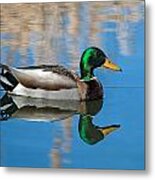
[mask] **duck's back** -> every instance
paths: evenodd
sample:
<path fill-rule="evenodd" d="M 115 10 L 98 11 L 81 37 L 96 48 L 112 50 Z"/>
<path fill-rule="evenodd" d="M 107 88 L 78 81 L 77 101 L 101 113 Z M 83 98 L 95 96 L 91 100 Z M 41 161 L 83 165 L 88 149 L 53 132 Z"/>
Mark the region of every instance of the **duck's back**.
<path fill-rule="evenodd" d="M 34 66 L 18 68 L 12 68 L 11 70 L 13 74 L 20 83 L 24 86 L 28 88 L 36 89 L 40 88 L 38 89 L 50 90 L 50 91 L 54 90 L 69 89 L 76 88 L 76 75 L 62 66 L 54 65 L 56 66 L 50 66 L 43 65 L 39 66 Z"/>
<path fill-rule="evenodd" d="M 0 83 L 4 83 L 5 79 L 5 84 L 11 84 L 10 79 L 7 78 L 8 73 L 12 75 L 17 81 L 17 82 L 14 88 L 10 88 L 10 89 L 9 93 L 13 94 L 18 95 L 33 97 L 39 98 L 54 99 L 60 100 L 65 99 L 69 99 L 78 100 L 80 99 L 78 91 L 77 84 L 76 80 L 78 76 L 74 73 L 72 71 L 68 70 L 62 66 L 56 65 L 52 66 L 43 65 L 39 66 L 35 66 L 25 67 L 15 68 L 7 67 L 2 75 L 3 77 L 3 81 Z M 13 83 L 12 86 L 14 86 Z"/>

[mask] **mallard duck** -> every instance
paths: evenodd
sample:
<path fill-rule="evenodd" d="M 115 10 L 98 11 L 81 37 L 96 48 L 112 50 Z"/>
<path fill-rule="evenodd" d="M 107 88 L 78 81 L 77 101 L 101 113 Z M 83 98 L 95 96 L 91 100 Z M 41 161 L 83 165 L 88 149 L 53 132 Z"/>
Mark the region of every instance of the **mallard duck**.
<path fill-rule="evenodd" d="M 17 95 L 26 96 L 37 98 L 53 99 L 60 100 L 66 100 L 70 99 L 75 100 L 91 100 L 98 99 L 102 98 L 103 94 L 103 89 L 101 84 L 98 79 L 94 75 L 94 69 L 99 67 L 103 67 L 108 68 L 115 71 L 121 71 L 121 68 L 115 64 L 111 62 L 102 50 L 96 47 L 88 47 L 83 53 L 81 57 L 80 66 L 81 75 L 80 77 L 74 72 L 65 68 L 65 67 L 58 65 L 44 65 L 36 66 L 22 67 L 16 68 L 1 64 L 1 78 L 0 80 L 1 84 L 8 93 Z"/>

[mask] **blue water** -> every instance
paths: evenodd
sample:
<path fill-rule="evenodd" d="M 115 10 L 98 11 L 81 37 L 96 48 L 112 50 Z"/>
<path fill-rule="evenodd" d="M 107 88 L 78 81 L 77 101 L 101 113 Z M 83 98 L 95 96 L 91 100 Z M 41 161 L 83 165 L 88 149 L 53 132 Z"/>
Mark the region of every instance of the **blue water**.
<path fill-rule="evenodd" d="M 85 48 L 92 45 L 97 46 L 104 50 L 113 61 L 118 64 L 124 71 L 120 73 L 99 69 L 95 70 L 95 74 L 104 86 L 104 100 L 101 109 L 97 110 L 95 115 L 92 115 L 92 123 L 101 127 L 114 124 L 120 124 L 120 128 L 93 145 L 87 144 L 80 136 L 79 127 L 80 117 L 79 113 L 74 112 L 69 116 L 63 120 L 57 119 L 52 122 L 52 118 L 56 113 L 51 112 L 51 120 L 45 117 L 43 121 L 33 119 L 34 114 L 29 118 L 19 109 L 19 117 L 16 111 L 8 119 L 1 121 L 1 166 L 14 167 L 50 167 L 73 168 L 89 168 L 112 169 L 133 169 L 142 170 L 145 168 L 144 147 L 144 54 L 144 33 L 143 2 L 133 3 L 125 3 L 123 7 L 121 3 L 104 2 L 100 3 L 95 3 L 78 3 L 77 5 L 71 4 L 72 11 L 64 7 L 58 8 L 58 12 L 61 18 L 57 20 L 56 28 L 53 31 L 59 27 L 63 31 L 58 33 L 57 37 L 47 30 L 53 27 L 53 14 L 47 14 L 45 23 L 52 23 L 46 27 L 46 33 L 39 29 L 31 29 L 19 40 L 16 33 L 9 27 L 3 30 L 1 34 L 2 43 L 1 50 L 1 61 L 14 66 L 39 64 L 42 63 L 56 63 L 64 65 L 79 72 L 78 65 L 80 56 Z M 5 93 L 0 91 L 2 97 Z M 22 48 L 19 43 L 23 43 Z M 30 111 L 26 111 L 28 116 Z M 38 43 L 42 42 L 43 46 Z"/>

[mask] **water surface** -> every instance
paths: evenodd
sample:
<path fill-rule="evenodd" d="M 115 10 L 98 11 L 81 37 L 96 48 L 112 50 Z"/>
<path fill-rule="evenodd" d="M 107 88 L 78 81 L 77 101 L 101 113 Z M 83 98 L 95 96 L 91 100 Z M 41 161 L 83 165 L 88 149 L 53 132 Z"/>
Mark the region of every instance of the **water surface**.
<path fill-rule="evenodd" d="M 103 70 L 99 69 L 95 70 L 95 74 L 101 82 L 104 87 L 104 98 L 103 102 L 93 102 L 89 104 L 80 104 L 76 102 L 61 103 L 57 102 L 32 102 L 31 100 L 13 99 L 11 107 L 3 117 L 3 121 L 1 121 L 1 166 L 44 167 L 82 168 L 121 169 L 144 169 L 144 5 L 143 1 L 131 2 L 125 2 L 98 2 L 64 3 L 16 4 L 1 4 L 1 62 L 13 66 L 20 66 L 45 64 L 61 64 L 79 73 L 79 65 L 80 57 L 85 48 L 92 46 L 97 46 L 104 50 L 109 57 L 123 69 L 123 73 L 118 73 L 107 70 Z M 83 119 L 87 115 L 91 115 L 90 126 L 93 127 L 92 132 L 94 132 L 96 127 L 103 127 L 114 124 L 121 125 L 118 129 L 103 139 L 99 138 L 96 144 L 89 144 L 81 135 L 81 115 Z M 29 105 L 23 108 L 17 108 L 17 104 L 21 102 L 31 101 Z M 2 98 L 6 92 L 0 91 Z"/>

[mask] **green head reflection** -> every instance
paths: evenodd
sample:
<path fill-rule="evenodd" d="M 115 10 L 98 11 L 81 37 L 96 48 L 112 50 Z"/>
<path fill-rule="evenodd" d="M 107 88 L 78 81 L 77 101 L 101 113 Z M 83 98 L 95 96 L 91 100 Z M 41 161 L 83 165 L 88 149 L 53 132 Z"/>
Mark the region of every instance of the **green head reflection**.
<path fill-rule="evenodd" d="M 79 133 L 80 137 L 84 142 L 88 144 L 93 145 L 104 139 L 108 134 L 110 134 L 119 128 L 121 127 L 119 126 L 121 125 L 117 124 L 101 127 L 97 126 L 94 124 L 93 123 L 93 118 L 100 110 L 102 108 L 103 102 L 102 100 L 97 100 L 95 101 L 91 101 L 87 102 L 85 110 L 86 110 L 85 113 L 81 113 L 80 115 L 79 124 Z"/>
<path fill-rule="evenodd" d="M 100 141 L 104 139 L 105 137 L 106 136 L 114 131 L 120 127 L 120 125 L 113 125 L 102 127 L 95 126 L 92 121 L 93 119 L 94 118 L 90 115 L 80 115 L 79 129 L 79 133 L 82 140 L 88 144 L 92 145 L 95 144 Z"/>

